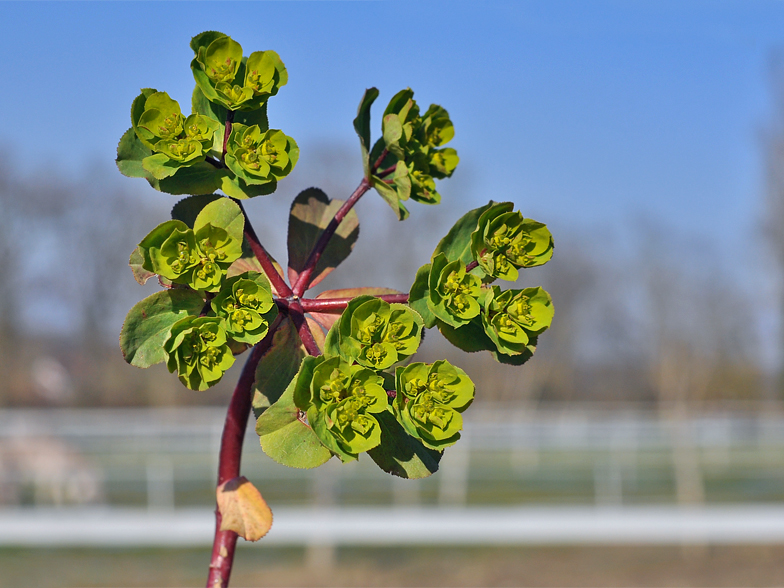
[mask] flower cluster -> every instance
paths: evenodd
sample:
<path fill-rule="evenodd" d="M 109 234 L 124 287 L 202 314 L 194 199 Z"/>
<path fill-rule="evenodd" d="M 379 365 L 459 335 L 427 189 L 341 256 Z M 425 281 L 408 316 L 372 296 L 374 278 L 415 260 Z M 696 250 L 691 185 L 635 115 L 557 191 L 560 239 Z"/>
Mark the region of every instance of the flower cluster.
<path fill-rule="evenodd" d="M 179 287 L 191 291 L 203 304 L 200 315 L 189 314 L 173 323 L 163 342 L 167 366 L 170 372 L 176 371 L 181 382 L 190 389 L 202 390 L 214 385 L 234 362 L 232 350 L 241 350 L 260 341 L 266 334 L 277 313 L 269 282 L 263 274 L 251 270 L 229 278 L 226 271 L 241 256 L 244 219 L 238 205 L 226 198 L 220 198 L 204 206 L 191 227 L 177 219 L 162 223 L 142 240 L 137 250 L 140 254 L 142 268 Z"/>
<path fill-rule="evenodd" d="M 177 101 L 171 99 L 167 93 L 146 88 L 135 101 L 132 108 L 132 125 L 141 143 L 152 152 L 142 160 L 142 167 L 159 180 L 171 176 L 181 168 L 203 160 L 211 150 L 217 133 L 223 129 L 219 122 L 208 117 L 194 113 L 185 118 Z"/>
<path fill-rule="evenodd" d="M 209 194 L 219 189 L 229 196 L 242 199 L 271 193 L 277 188 L 277 181 L 288 175 L 298 162 L 299 149 L 294 140 L 279 130 L 270 129 L 266 109 L 267 102 L 288 80 L 286 68 L 275 51 L 257 51 L 243 58 L 241 45 L 223 33 L 208 31 L 195 36 L 190 44 L 195 54 L 190 66 L 196 83 L 192 98 L 193 113 L 185 117 L 178 103 L 165 92 L 147 88 L 133 101 L 131 112 L 132 127 L 123 135 L 118 146 L 117 163 L 121 172 L 130 177 L 144 177 L 157 190 L 174 194 Z"/>
<path fill-rule="evenodd" d="M 509 281 L 515 281 L 518 277 L 518 269 L 539 266 L 549 261 L 553 253 L 553 242 L 551 234 L 545 225 L 530 219 L 525 219 L 520 212 L 512 211 L 513 203 L 500 203 L 489 207 L 479 218 L 478 225 L 471 238 L 471 249 L 474 257 L 487 275 Z"/>
<path fill-rule="evenodd" d="M 196 83 L 203 94 L 211 101 L 219 104 L 230 110 L 255 110 L 261 108 L 270 96 L 274 96 L 289 79 L 285 66 L 276 52 L 271 50 L 254 52 L 244 59 L 241 45 L 226 35 L 212 30 L 200 34 L 193 38 L 191 46 L 195 53 L 191 66 Z"/>
<path fill-rule="evenodd" d="M 447 111 L 442 106 L 432 105 L 422 116 L 411 89 L 406 89 L 399 92 L 393 97 L 384 113 L 382 129 L 385 146 L 391 155 L 383 165 L 400 161 L 404 162 L 410 189 L 409 197 L 413 200 L 428 204 L 436 204 L 440 202 L 441 196 L 436 190 L 434 179 L 450 178 L 460 160 L 454 148 L 442 148 L 454 137 L 454 128 Z"/>
<path fill-rule="evenodd" d="M 239 123 L 234 123 L 229 139 L 225 163 L 229 169 L 247 184 L 264 184 L 276 181 L 288 175 L 296 163 L 299 153 L 297 145 L 292 138 L 287 136 L 280 130 L 267 130 L 263 132 L 258 125 L 246 126 Z"/>
<path fill-rule="evenodd" d="M 372 450 L 382 443 L 382 426 L 379 417 L 384 412 L 394 417 L 406 433 L 430 448 L 440 450 L 457 441 L 462 425 L 460 414 L 470 403 L 474 395 L 474 385 L 464 372 L 444 361 L 429 365 L 418 363 L 407 367 L 398 365 L 415 353 L 421 341 L 423 322 L 421 317 L 407 305 L 390 303 L 370 296 L 361 296 L 352 300 L 326 336 L 324 355 L 305 359 L 295 380 L 294 400 L 299 408 L 307 413 L 309 423 L 322 444 L 344 461 L 355 459 L 360 452 Z"/>
<path fill-rule="evenodd" d="M 550 326 L 553 316 L 552 300 L 547 292 L 540 288 L 503 291 L 497 286 L 486 285 L 496 279 L 517 280 L 520 269 L 545 264 L 553 255 L 552 237 L 546 226 L 514 212 L 512 203 L 492 203 L 466 214 L 439 244 L 430 263 L 420 268 L 410 293 L 410 303 L 426 320 L 426 327 L 438 325 L 443 334 L 454 344 L 467 351 L 490 350 L 500 362 L 518 364 L 524 362 L 534 351 L 538 335 Z"/>
<path fill-rule="evenodd" d="M 394 404 L 394 411 L 399 421 L 410 435 L 420 438 L 427 447 L 439 450 L 456 442 L 462 427 L 462 412 L 473 402 L 474 392 L 474 385 L 463 370 L 451 365 L 445 359 L 429 365 L 422 363 L 413 363 L 404 368 L 399 368 L 396 373 L 396 387 L 398 392 Z"/>

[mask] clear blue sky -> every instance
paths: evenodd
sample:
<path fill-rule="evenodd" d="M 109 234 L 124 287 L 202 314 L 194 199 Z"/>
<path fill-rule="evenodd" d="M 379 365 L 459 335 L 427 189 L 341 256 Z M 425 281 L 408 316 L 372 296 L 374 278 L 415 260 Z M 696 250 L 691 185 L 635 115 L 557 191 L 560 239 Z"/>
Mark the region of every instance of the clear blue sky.
<path fill-rule="evenodd" d="M 0 134 L 5 156 L 29 169 L 39 163 L 78 171 L 97 159 L 111 161 L 119 137 L 129 125 L 129 105 L 141 86 L 158 88 L 187 104 L 191 90 L 189 37 L 205 29 L 219 29 L 237 39 L 248 50 L 275 48 L 289 68 L 290 82 L 269 106 L 273 124 L 296 138 L 303 148 L 328 140 L 354 146 L 351 122 L 363 89 L 374 84 L 382 90 L 381 103 L 402 87 L 411 86 L 424 106 L 434 100 L 449 109 L 458 131 L 454 143 L 471 178 L 476 204 L 490 199 L 514 199 L 526 214 L 565 227 L 618 226 L 641 214 L 699 234 L 728 250 L 756 231 L 763 185 L 758 133 L 770 110 L 767 71 L 770 52 L 784 46 L 784 2 L 394 2 L 128 3 L 0 3 L 0 51 L 3 55 Z"/>

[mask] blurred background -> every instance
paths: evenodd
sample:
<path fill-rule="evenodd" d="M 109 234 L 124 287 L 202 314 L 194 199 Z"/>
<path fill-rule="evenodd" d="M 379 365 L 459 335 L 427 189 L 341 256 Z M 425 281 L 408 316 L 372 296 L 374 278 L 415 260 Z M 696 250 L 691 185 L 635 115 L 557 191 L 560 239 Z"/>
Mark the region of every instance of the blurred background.
<path fill-rule="evenodd" d="M 353 255 L 318 288 L 376 285 L 408 290 L 416 270 L 457 217 L 489 200 L 513 200 L 524 215 L 549 224 L 557 252 L 546 266 L 521 272 L 520 287 L 542 285 L 552 294 L 557 315 L 533 359 L 520 369 L 497 365 L 487 354 L 463 354 L 430 332 L 421 352 L 423 362 L 445 357 L 466 369 L 477 384 L 477 401 L 466 414 L 465 439 L 446 453 L 441 472 L 421 482 L 391 478 L 369 461 L 302 472 L 278 466 L 262 453 L 251 427 L 242 468 L 276 512 L 276 524 L 261 544 L 240 544 L 233 585 L 559 586 L 582 585 L 780 585 L 784 580 L 784 7 L 780 2 L 398 2 L 390 3 L 0 3 L 0 50 L 4 60 L 0 120 L 0 586 L 197 586 L 204 582 L 212 529 L 217 452 L 224 412 L 239 366 L 208 392 L 189 392 L 160 365 L 143 371 L 124 364 L 116 341 L 126 310 L 158 286 L 138 286 L 126 265 L 130 252 L 152 226 L 165 220 L 177 197 L 155 192 L 143 180 L 123 178 L 113 165 L 117 140 L 128 127 L 130 103 L 142 86 L 166 91 L 187 109 L 192 89 L 190 37 L 209 28 L 228 33 L 249 51 L 275 48 L 289 69 L 290 83 L 269 103 L 270 123 L 295 138 L 302 149 L 298 166 L 274 194 L 247 204 L 256 229 L 277 260 L 285 260 L 285 225 L 291 200 L 300 190 L 317 185 L 334 198 L 346 198 L 362 177 L 358 143 L 350 122 L 365 87 L 381 89 L 372 129 L 377 137 L 382 108 L 395 92 L 410 85 L 423 109 L 433 101 L 449 109 L 461 162 L 453 178 L 440 183 L 441 206 L 411 205 L 411 218 L 401 224 L 373 191 L 359 203 L 360 237 Z"/>

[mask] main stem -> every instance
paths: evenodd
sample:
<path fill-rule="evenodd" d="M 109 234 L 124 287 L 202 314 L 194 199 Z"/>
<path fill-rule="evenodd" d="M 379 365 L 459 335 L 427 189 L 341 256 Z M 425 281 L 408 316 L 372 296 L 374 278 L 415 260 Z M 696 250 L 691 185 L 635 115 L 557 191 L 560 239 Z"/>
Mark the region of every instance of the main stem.
<path fill-rule="evenodd" d="M 253 348 L 245 364 L 230 401 L 222 435 L 219 457 L 218 486 L 231 479 L 239 476 L 243 443 L 252 401 L 251 389 L 254 381 L 256 368 L 261 358 L 271 346 L 274 334 L 284 316 L 280 313 L 272 324 L 266 337 Z M 236 544 L 238 536 L 235 531 L 220 531 L 222 519 L 220 511 L 216 506 L 216 527 L 207 583 L 207 588 L 227 588 L 232 568 Z"/>

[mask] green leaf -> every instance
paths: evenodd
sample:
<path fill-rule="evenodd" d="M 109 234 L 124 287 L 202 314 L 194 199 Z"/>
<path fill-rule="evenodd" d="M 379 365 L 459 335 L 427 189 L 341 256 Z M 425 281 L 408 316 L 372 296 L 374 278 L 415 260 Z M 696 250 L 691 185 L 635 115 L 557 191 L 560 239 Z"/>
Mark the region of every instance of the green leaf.
<path fill-rule="evenodd" d="M 377 88 L 373 87 L 366 90 L 359 105 L 357 115 L 353 122 L 354 129 L 359 137 L 361 146 L 365 178 L 370 179 L 370 166 L 372 162 L 369 161 L 370 139 L 370 112 L 372 104 L 378 96 L 379 92 Z"/>
<path fill-rule="evenodd" d="M 123 135 L 118 145 L 116 163 L 120 172 L 127 177 L 139 177 L 147 179 L 151 182 L 155 181 L 151 173 L 144 169 L 142 162 L 145 158 L 151 155 L 152 151 L 143 144 L 136 134 L 133 128 L 129 128 Z"/>
<path fill-rule="evenodd" d="M 303 359 L 306 355 L 292 320 L 286 317 L 280 324 L 273 337 L 273 344 L 261 359 L 255 372 L 253 407 L 256 417 L 260 416 L 269 406 L 277 402 L 296 375 Z"/>
<path fill-rule="evenodd" d="M 194 232 L 198 232 L 200 229 L 208 224 L 225 230 L 229 236 L 236 240 L 241 242 L 243 240 L 244 230 L 245 218 L 238 204 L 228 198 L 219 198 L 207 203 L 196 218 L 193 225 Z"/>
<path fill-rule="evenodd" d="M 120 346 L 126 362 L 137 367 L 145 368 L 164 361 L 166 357 L 162 346 L 175 322 L 190 315 L 198 315 L 205 304 L 200 295 L 194 291 L 181 289 L 172 289 L 155 293 L 134 305 L 126 317 L 120 336 Z"/>
<path fill-rule="evenodd" d="M 262 184 L 249 184 L 241 178 L 224 175 L 220 188 L 227 196 L 238 199 L 245 199 L 264 195 L 268 195 L 274 192 L 278 186 L 275 180 Z"/>
<path fill-rule="evenodd" d="M 161 180 L 173 176 L 181 168 L 185 165 L 173 160 L 164 153 L 157 153 L 145 158 L 142 162 L 144 169 L 150 173 L 156 179 Z"/>
<path fill-rule="evenodd" d="M 330 200 L 324 192 L 316 188 L 309 188 L 298 195 L 292 204 L 289 218 L 288 241 L 289 268 L 288 273 L 289 279 L 293 285 L 304 268 L 310 253 L 321 235 L 344 202 L 340 200 Z M 337 267 L 350 254 L 359 235 L 359 220 L 355 211 L 351 210 L 342 221 L 319 260 L 312 275 L 310 287 L 315 286 Z"/>
<path fill-rule="evenodd" d="M 135 279 L 139 284 L 144 285 L 150 278 L 155 276 L 156 274 L 143 268 L 144 258 L 143 250 L 138 246 L 132 253 L 129 260 L 129 264 Z"/>
<path fill-rule="evenodd" d="M 427 302 L 429 295 L 429 277 L 431 266 L 429 263 L 419 268 L 409 294 L 409 299 L 408 304 L 421 315 L 425 323 L 425 328 L 431 328 L 436 324 L 437 319 L 428 306 Z"/>
<path fill-rule="evenodd" d="M 211 194 L 221 187 L 222 178 L 226 174 L 225 170 L 220 170 L 205 161 L 182 168 L 173 176 L 159 181 L 157 189 L 163 192 L 175 195 L 186 194 Z M 156 186 L 151 182 L 154 188 Z"/>
<path fill-rule="evenodd" d="M 180 200 L 175 204 L 171 211 L 171 219 L 183 221 L 188 227 L 193 228 L 197 217 L 204 207 L 212 202 L 222 198 L 221 194 L 206 194 L 204 195 L 190 196 Z"/>
<path fill-rule="evenodd" d="M 294 378 L 278 400 L 263 413 L 257 420 L 256 431 L 259 435 L 262 449 L 267 455 L 280 464 L 301 469 L 307 469 L 320 466 L 331 458 L 332 454 L 320 441 L 311 428 L 298 418 L 302 414 L 293 401 L 293 393 L 297 379 Z"/>
<path fill-rule="evenodd" d="M 383 179 L 373 176 L 371 180 L 372 185 L 398 216 L 399 220 L 404 220 L 409 216 L 409 212 L 402 203 L 396 189 L 390 185 L 385 183 Z"/>
<path fill-rule="evenodd" d="M 489 209 L 493 202 L 472 210 L 464 215 L 456 222 L 443 239 L 438 244 L 432 255 L 431 259 L 436 257 L 440 253 L 444 253 L 448 261 L 460 260 L 466 265 L 474 260 L 471 248 L 471 238 L 472 234 L 477 228 L 479 219 L 484 212 Z"/>
<path fill-rule="evenodd" d="M 386 472 L 404 478 L 417 479 L 429 476 L 438 470 L 442 452 L 427 448 L 418 440 L 408 434 L 389 411 L 374 415 L 381 427 L 381 444 L 367 452 L 376 464 Z"/>
<path fill-rule="evenodd" d="M 268 130 L 269 126 L 267 110 L 267 102 L 265 102 L 259 109 L 235 112 L 234 122 L 249 126 L 258 125 L 261 131 L 264 132 Z"/>
<path fill-rule="evenodd" d="M 455 328 L 442 322 L 438 323 L 439 330 L 446 339 L 455 346 L 464 351 L 469 352 L 474 352 L 487 350 L 491 351 L 495 351 L 495 346 L 485 332 L 481 322 L 476 319 L 458 328 Z"/>
<path fill-rule="evenodd" d="M 383 119 L 383 136 L 387 149 L 400 159 L 404 158 L 403 150 L 399 147 L 399 142 L 403 135 L 403 129 L 402 124 L 398 115 L 394 114 L 387 114 Z"/>

